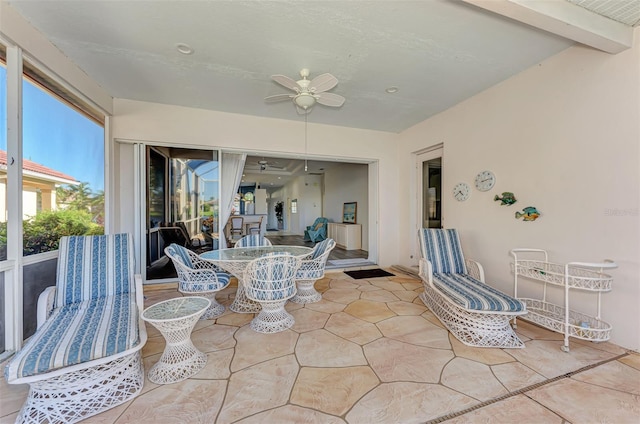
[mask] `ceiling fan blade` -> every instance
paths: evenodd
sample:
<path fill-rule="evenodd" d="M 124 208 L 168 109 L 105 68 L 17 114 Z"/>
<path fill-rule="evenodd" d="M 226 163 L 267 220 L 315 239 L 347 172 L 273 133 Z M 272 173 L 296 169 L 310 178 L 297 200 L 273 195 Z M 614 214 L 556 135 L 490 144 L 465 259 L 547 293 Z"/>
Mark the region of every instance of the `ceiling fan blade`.
<path fill-rule="evenodd" d="M 271 78 L 276 82 L 283 86 L 287 88 L 295 91 L 298 92 L 300 88 L 296 81 L 291 78 L 284 75 L 273 75 Z"/>
<path fill-rule="evenodd" d="M 345 101 L 345 97 L 332 93 L 323 93 L 318 95 L 317 100 L 318 103 L 327 106 L 334 107 L 338 107 L 342 106 Z"/>
<path fill-rule="evenodd" d="M 338 79 L 329 73 L 325 73 L 316 77 L 310 82 L 309 86 L 315 93 L 319 93 L 330 90 L 338 84 Z"/>
<path fill-rule="evenodd" d="M 279 95 L 275 95 L 269 96 L 264 98 L 265 101 L 270 103 L 272 102 L 276 102 L 286 100 L 290 100 L 291 98 L 295 96 L 296 95 L 284 94 L 277 94 Z"/>

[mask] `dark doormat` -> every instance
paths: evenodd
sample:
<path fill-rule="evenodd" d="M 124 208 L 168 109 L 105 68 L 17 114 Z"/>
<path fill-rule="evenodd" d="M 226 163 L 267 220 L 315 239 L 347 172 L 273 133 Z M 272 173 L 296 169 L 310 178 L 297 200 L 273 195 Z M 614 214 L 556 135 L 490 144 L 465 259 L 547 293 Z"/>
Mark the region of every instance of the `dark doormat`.
<path fill-rule="evenodd" d="M 378 268 L 374 269 L 363 270 L 351 271 L 342 271 L 346 274 L 350 276 L 355 279 L 359 279 L 372 278 L 381 277 L 394 276 L 396 275 Z"/>

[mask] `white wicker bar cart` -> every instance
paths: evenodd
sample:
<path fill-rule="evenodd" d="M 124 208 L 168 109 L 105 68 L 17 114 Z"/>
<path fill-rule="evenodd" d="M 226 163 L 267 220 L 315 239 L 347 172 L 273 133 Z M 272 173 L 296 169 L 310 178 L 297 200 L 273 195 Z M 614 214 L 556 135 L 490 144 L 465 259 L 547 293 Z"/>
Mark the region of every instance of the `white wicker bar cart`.
<path fill-rule="evenodd" d="M 611 325 L 601 320 L 601 293 L 611 291 L 613 278 L 609 275 L 604 273 L 605 270 L 616 268 L 617 264 L 611 261 L 600 263 L 571 262 L 563 264 L 549 262 L 547 252 L 541 249 L 520 248 L 511 250 L 514 261 L 512 268 L 514 275 L 514 296 L 525 303 L 528 313 L 521 318 L 564 335 L 564 344 L 561 349 L 569 353 L 569 337 L 598 342 L 610 340 Z M 597 293 L 597 312 L 595 317 L 587 314 L 570 309 L 570 294 L 572 290 L 579 290 Z M 543 283 L 542 296 L 538 299 L 518 297 L 518 277 L 523 277 Z M 547 301 L 547 285 L 558 286 L 564 288 L 564 305 L 558 305 Z"/>

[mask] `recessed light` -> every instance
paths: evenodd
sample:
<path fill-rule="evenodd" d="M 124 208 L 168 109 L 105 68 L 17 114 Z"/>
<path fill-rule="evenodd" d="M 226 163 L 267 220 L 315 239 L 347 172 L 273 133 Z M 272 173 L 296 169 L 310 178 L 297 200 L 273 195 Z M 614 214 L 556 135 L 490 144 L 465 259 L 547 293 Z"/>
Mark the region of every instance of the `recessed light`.
<path fill-rule="evenodd" d="M 394 86 L 392 86 L 385 89 L 386 93 L 392 94 L 398 92 L 398 87 Z"/>
<path fill-rule="evenodd" d="M 193 53 L 194 51 L 190 46 L 184 43 L 179 43 L 175 45 L 178 52 L 185 55 L 189 55 Z"/>

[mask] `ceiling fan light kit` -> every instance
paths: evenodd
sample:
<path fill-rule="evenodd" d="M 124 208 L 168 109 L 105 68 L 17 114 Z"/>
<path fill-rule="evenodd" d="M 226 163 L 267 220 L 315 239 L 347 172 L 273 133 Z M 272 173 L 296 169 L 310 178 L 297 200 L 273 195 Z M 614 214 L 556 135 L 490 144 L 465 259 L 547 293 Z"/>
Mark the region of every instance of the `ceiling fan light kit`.
<path fill-rule="evenodd" d="M 337 94 L 326 92 L 334 88 L 338 83 L 337 78 L 328 73 L 323 74 L 316 77 L 311 80 L 308 79 L 309 74 L 309 70 L 305 68 L 300 71 L 301 80 L 296 81 L 284 75 L 273 75 L 272 79 L 279 84 L 295 92 L 295 94 L 279 94 L 266 97 L 265 101 L 270 102 L 274 102 L 291 99 L 297 107 L 300 114 L 307 114 L 316 103 L 331 107 L 339 107 L 343 105 L 345 101 L 344 97 Z"/>

